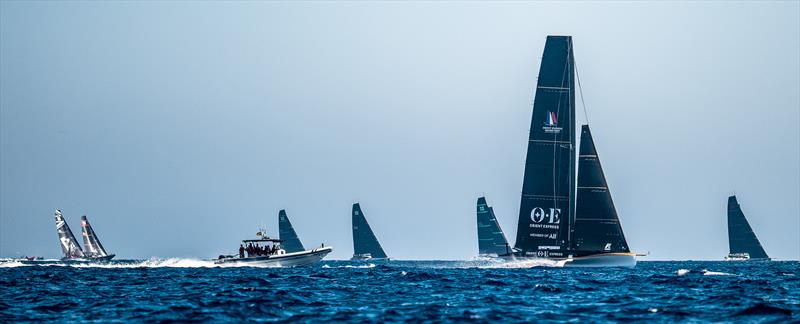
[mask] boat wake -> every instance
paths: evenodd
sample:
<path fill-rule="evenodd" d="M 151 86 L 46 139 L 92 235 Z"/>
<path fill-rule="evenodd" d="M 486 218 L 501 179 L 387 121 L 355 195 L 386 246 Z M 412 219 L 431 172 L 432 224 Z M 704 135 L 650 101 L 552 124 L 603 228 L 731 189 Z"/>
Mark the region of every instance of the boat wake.
<path fill-rule="evenodd" d="M 482 268 L 486 269 L 501 268 L 505 268 L 509 269 L 518 268 L 549 267 L 562 267 L 566 264 L 567 260 L 558 261 L 545 259 L 537 259 L 533 258 L 523 259 L 510 259 L 479 257 L 464 262 L 460 267 L 469 268 Z"/>
<path fill-rule="evenodd" d="M 18 261 L 10 261 L 0 263 L 0 268 L 11 268 L 20 267 L 43 266 L 67 267 L 80 268 L 105 268 L 109 269 L 120 268 L 227 268 L 246 267 L 269 268 L 279 266 L 271 265 L 265 265 L 236 263 L 216 264 L 210 260 L 206 260 L 190 258 L 168 258 L 164 259 L 158 258 L 153 258 L 145 260 L 120 260 L 103 263 L 68 263 L 55 260 L 45 260 L 40 263 L 25 263 Z"/>
<path fill-rule="evenodd" d="M 351 265 L 335 266 L 331 266 L 326 264 L 321 267 L 323 268 L 346 268 L 363 269 L 367 269 L 376 267 L 376 265 L 372 263 L 368 263 L 370 264 L 362 265 Z"/>

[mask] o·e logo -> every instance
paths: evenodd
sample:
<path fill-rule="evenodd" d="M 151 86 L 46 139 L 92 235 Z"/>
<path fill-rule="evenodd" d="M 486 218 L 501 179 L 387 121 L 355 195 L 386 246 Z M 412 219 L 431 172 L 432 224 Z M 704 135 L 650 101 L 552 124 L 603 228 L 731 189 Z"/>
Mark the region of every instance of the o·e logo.
<path fill-rule="evenodd" d="M 531 220 L 535 223 L 540 223 L 547 219 L 549 224 L 559 223 L 560 219 L 561 209 L 557 208 L 549 208 L 550 213 L 546 213 L 544 209 L 540 207 L 535 207 L 531 212 Z"/>

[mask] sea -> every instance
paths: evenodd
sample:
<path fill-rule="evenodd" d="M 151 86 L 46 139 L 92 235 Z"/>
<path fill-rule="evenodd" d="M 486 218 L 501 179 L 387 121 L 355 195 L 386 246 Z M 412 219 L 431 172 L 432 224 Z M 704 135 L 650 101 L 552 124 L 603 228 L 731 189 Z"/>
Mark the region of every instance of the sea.
<path fill-rule="evenodd" d="M 236 266 L 219 267 L 208 261 L 189 259 L 151 259 L 122 261 L 103 265 L 25 265 L 12 261 L 0 263 L 0 322 L 32 321 L 85 322 L 139 322 L 184 321 L 233 322 L 245 321 L 342 322 L 613 322 L 637 320 L 659 322 L 760 322 L 773 323 L 800 322 L 800 261 L 747 262 L 639 262 L 635 268 L 564 268 L 527 261 L 502 261 L 487 259 L 460 261 L 405 261 L 369 262 L 325 261 L 313 266 L 292 268 L 271 268 Z"/>

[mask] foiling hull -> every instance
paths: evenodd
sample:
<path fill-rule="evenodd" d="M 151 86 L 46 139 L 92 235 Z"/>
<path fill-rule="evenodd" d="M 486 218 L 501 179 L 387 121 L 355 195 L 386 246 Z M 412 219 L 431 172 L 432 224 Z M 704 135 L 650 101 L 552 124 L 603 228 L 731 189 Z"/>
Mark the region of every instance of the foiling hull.
<path fill-rule="evenodd" d="M 332 247 L 322 247 L 315 249 L 278 255 L 238 258 L 239 257 L 229 258 L 223 258 L 214 260 L 214 264 L 238 264 L 258 266 L 290 267 L 311 265 L 318 262 L 324 258 L 328 253 L 332 252 Z"/>
<path fill-rule="evenodd" d="M 390 258 L 381 258 L 363 257 L 353 256 L 350 260 L 350 261 L 357 262 L 386 262 L 390 260 Z"/>
<path fill-rule="evenodd" d="M 88 264 L 95 264 L 110 263 L 115 256 L 115 254 L 100 257 L 73 258 L 63 258 L 59 260 L 20 260 L 19 262 L 23 264 L 32 264 L 45 265 L 52 264 L 57 265 Z"/>
<path fill-rule="evenodd" d="M 603 253 L 589 254 L 568 258 L 548 258 L 538 257 L 516 256 L 501 256 L 501 258 L 519 260 L 542 260 L 543 265 L 551 264 L 554 266 L 558 266 L 580 268 L 609 267 L 617 267 L 634 268 L 636 265 L 636 253 Z"/>

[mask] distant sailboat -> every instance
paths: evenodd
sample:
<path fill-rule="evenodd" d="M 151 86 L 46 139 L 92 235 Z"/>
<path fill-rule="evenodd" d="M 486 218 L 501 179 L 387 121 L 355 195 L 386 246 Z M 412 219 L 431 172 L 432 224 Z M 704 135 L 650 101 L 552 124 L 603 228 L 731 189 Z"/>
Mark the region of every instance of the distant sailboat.
<path fill-rule="evenodd" d="M 82 235 L 84 240 L 84 244 L 85 252 L 84 250 L 85 257 L 92 259 L 105 260 L 109 260 L 116 256 L 112 254 L 108 254 L 100 242 L 96 234 L 90 224 L 86 216 L 85 215 L 81 217 Z"/>
<path fill-rule="evenodd" d="M 284 250 L 289 253 L 304 251 L 306 250 L 302 244 L 291 223 L 289 220 L 285 210 L 279 210 L 279 236 L 281 241 L 281 245 Z"/>
<path fill-rule="evenodd" d="M 360 207 L 359 202 L 352 205 L 352 227 L 354 250 L 354 254 L 351 260 L 364 260 L 389 259 L 377 239 L 374 233 L 368 223 Z"/>
<path fill-rule="evenodd" d="M 488 206 L 485 197 L 480 197 L 477 201 L 477 226 L 478 238 L 479 256 L 499 256 L 508 255 L 512 252 L 505 236 L 497 221 L 492 207 Z"/>
<path fill-rule="evenodd" d="M 116 256 L 113 254 L 108 254 L 98 240 L 94 231 L 89 224 L 85 216 L 81 218 L 82 233 L 86 250 L 82 249 L 75 238 L 71 230 L 67 224 L 60 210 L 55 210 L 55 220 L 60 243 L 64 257 L 60 260 L 74 262 L 87 262 L 108 261 Z"/>
<path fill-rule="evenodd" d="M 770 260 L 743 213 L 735 195 L 728 198 L 728 226 L 729 248 L 729 255 L 724 259 L 729 260 Z"/>
<path fill-rule="evenodd" d="M 524 175 L 514 256 L 566 261 L 566 266 L 619 266 L 632 267 L 636 265 L 635 254 L 630 252 L 626 242 L 605 180 L 588 126 L 583 127 L 576 187 L 575 80 L 575 73 L 572 40 L 570 36 L 548 36 L 542 59 L 534 102 Z"/>
<path fill-rule="evenodd" d="M 55 219 L 57 231 L 62 251 L 64 255 L 63 260 L 76 259 L 84 258 L 85 254 L 75 238 L 59 209 L 55 210 Z"/>

